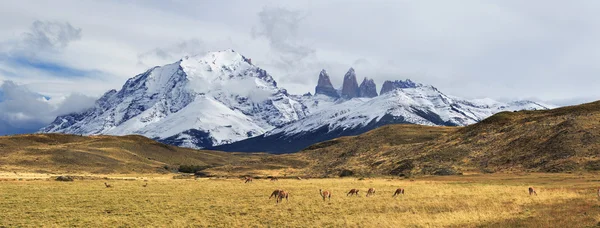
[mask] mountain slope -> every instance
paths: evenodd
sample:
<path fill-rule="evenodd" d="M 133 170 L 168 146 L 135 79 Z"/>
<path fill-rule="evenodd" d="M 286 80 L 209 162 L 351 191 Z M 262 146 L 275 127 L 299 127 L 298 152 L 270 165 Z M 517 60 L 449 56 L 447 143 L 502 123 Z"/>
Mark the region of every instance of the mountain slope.
<path fill-rule="evenodd" d="M 398 123 L 417 124 L 431 126 L 463 126 L 475 123 L 495 113 L 503 111 L 548 109 L 554 107 L 529 101 L 506 103 L 498 102 L 491 100 L 477 100 L 471 101 L 445 95 L 432 86 L 412 83 L 406 88 L 397 88 L 374 98 L 356 98 L 345 101 L 333 100 L 322 95 L 314 96 L 315 103 L 310 99 L 299 100 L 310 110 L 311 114 L 307 117 L 270 131 L 260 136 L 225 145 L 214 147 L 212 149 L 227 151 L 285 153 L 295 152 L 315 143 L 343 136 L 357 135 L 384 125 Z"/>
<path fill-rule="evenodd" d="M 344 170 L 349 170 L 358 175 L 399 175 L 404 176 L 424 174 L 445 175 L 466 172 L 503 172 L 524 171 L 547 172 L 600 171 L 600 101 L 582 105 L 537 111 L 502 112 L 494 115 L 478 123 L 465 127 L 435 127 L 412 125 L 388 125 L 358 136 L 340 138 L 313 145 L 298 153 L 298 155 L 319 162 L 311 163 L 306 170 L 316 175 L 337 175 Z"/>
<path fill-rule="evenodd" d="M 326 71 L 322 70 L 319 75 L 319 83 L 315 89 L 315 96 L 307 95 L 300 96 L 288 94 L 286 90 L 278 87 L 274 79 L 264 70 L 252 64 L 249 59 L 232 50 L 226 50 L 199 56 L 190 56 L 168 65 L 153 68 L 128 80 L 119 91 L 113 90 L 107 92 L 88 110 L 57 117 L 54 122 L 38 131 L 42 133 L 61 133 L 91 135 L 118 135 L 139 134 L 168 144 L 192 148 L 206 148 L 229 151 L 285 153 L 295 152 L 312 144 L 342 136 L 357 135 L 384 125 L 396 123 L 406 123 L 426 125 L 461 126 L 475 123 L 497 112 L 527 109 L 546 109 L 552 106 L 526 101 L 503 103 L 487 99 L 469 100 L 446 95 L 434 87 L 413 82 L 409 80 L 386 81 L 381 89 L 381 94 L 377 95 L 375 82 L 365 78 L 359 87 L 354 69 L 350 68 L 344 76 L 344 83 L 339 91 L 335 89 Z"/>
<path fill-rule="evenodd" d="M 297 153 L 286 155 L 280 155 L 202 151 L 165 145 L 141 136 L 83 136 L 56 134 L 17 135 L 0 137 L 0 170 L 45 172 L 124 173 L 167 172 L 161 167 L 187 164 L 213 167 L 206 172 L 229 176 L 238 175 L 339 176 L 342 172 L 358 176 L 385 175 L 410 176 L 415 175 L 451 175 L 466 172 L 563 172 L 600 171 L 600 101 L 591 103 L 548 110 L 508 112 L 498 113 L 478 123 L 464 127 L 427 126 L 411 124 L 387 125 L 357 136 L 342 137 L 312 145 Z"/>
<path fill-rule="evenodd" d="M 138 135 L 118 136 L 84 136 L 60 134 L 34 134 L 28 135 L 0 136 L 0 170 L 27 172 L 73 173 L 169 173 L 164 167 L 176 167 L 180 165 L 191 165 L 209 167 L 206 171 L 210 173 L 224 173 L 219 170 L 226 170 L 228 175 L 241 175 L 264 172 L 273 172 L 269 170 L 286 169 L 306 165 L 303 161 L 296 160 L 289 156 L 276 156 L 264 154 L 232 153 L 197 150 L 166 145 Z"/>
<path fill-rule="evenodd" d="M 171 144 L 187 147 L 199 148 L 223 144 L 262 134 L 267 131 L 306 116 L 305 106 L 290 98 L 284 89 L 278 88 L 276 82 L 263 70 L 251 64 L 249 60 L 232 50 L 226 50 L 205 55 L 186 57 L 175 63 L 151 69 L 128 80 L 120 91 L 111 90 L 104 94 L 96 103 L 95 107 L 84 112 L 57 117 L 53 123 L 39 131 L 43 133 L 53 132 L 90 135 L 103 134 L 117 135 L 140 134 Z"/>

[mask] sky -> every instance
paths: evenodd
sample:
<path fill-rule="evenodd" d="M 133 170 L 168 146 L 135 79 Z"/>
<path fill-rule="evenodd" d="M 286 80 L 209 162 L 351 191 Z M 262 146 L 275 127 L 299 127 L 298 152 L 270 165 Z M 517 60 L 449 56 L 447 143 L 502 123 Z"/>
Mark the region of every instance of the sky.
<path fill-rule="evenodd" d="M 80 0 L 24 1 L 0 1 L 0 99 L 0 129 L 13 132 L 36 128 L 50 122 L 58 115 L 91 107 L 95 99 L 110 89 L 120 89 L 126 80 L 153 66 L 175 62 L 184 56 L 231 48 L 249 58 L 256 65 L 268 71 L 280 86 L 295 94 L 313 93 L 321 69 L 327 70 L 335 87 L 341 87 L 344 73 L 351 67 L 355 68 L 359 82 L 364 77 L 373 78 L 379 91 L 384 80 L 410 79 L 420 83 L 433 85 L 446 94 L 467 98 L 490 98 L 502 101 L 528 99 L 559 105 L 569 105 L 599 100 L 600 44 L 600 1 L 507 0 L 419 1 L 389 0 L 334 0 L 272 1 L 252 0 L 195 1 L 181 0 L 168 1 L 150 0 L 146 1 Z M 40 101 L 41 97 L 50 98 L 51 102 Z"/>

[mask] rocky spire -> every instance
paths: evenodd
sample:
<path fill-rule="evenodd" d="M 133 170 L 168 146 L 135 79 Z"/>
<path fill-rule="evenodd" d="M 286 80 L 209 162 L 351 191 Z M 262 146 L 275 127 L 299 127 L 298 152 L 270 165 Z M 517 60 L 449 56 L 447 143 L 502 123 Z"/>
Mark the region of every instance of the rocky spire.
<path fill-rule="evenodd" d="M 377 95 L 376 89 L 376 85 L 373 80 L 374 79 L 369 79 L 365 77 L 359 87 L 359 97 L 370 97 L 368 98 L 376 97 Z"/>
<path fill-rule="evenodd" d="M 388 80 L 384 82 L 381 89 L 380 94 L 381 95 L 388 92 L 401 88 L 415 88 L 421 85 L 415 83 L 409 79 L 408 79 L 404 81 L 401 80 L 391 81 Z"/>
<path fill-rule="evenodd" d="M 339 97 L 339 95 L 333 86 L 327 73 L 324 69 L 320 72 L 318 83 L 315 89 L 315 94 L 321 94 L 332 97 L 337 98 Z"/>
<path fill-rule="evenodd" d="M 349 99 L 360 96 L 359 95 L 359 90 L 355 72 L 353 68 L 350 68 L 346 74 L 345 73 L 341 94 L 343 98 Z"/>

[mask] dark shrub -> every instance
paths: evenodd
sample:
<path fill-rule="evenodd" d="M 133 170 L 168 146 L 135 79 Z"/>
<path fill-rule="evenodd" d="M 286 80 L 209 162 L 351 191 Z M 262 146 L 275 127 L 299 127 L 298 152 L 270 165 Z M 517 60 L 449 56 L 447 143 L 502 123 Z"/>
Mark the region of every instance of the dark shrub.
<path fill-rule="evenodd" d="M 201 171 L 205 169 L 210 168 L 210 166 L 191 165 L 190 165 L 181 165 L 178 169 L 179 172 L 186 173 L 195 173 L 199 171 Z"/>
<path fill-rule="evenodd" d="M 201 171 L 197 171 L 196 173 L 195 171 L 195 176 L 198 177 L 209 177 L 209 174 Z"/>
<path fill-rule="evenodd" d="M 345 169 L 341 171 L 339 175 L 341 177 L 353 176 L 354 174 L 354 172 L 350 170 Z"/>
<path fill-rule="evenodd" d="M 56 181 L 73 181 L 75 180 L 71 177 L 67 176 L 58 176 L 56 179 Z"/>
<path fill-rule="evenodd" d="M 407 176 L 412 170 L 415 167 L 412 161 L 410 160 L 404 160 L 406 161 L 401 161 L 397 163 L 398 165 L 397 167 L 390 171 L 391 176 L 392 175 L 401 176 Z"/>
<path fill-rule="evenodd" d="M 600 171 L 600 160 L 595 160 L 597 161 L 590 161 L 586 162 L 585 167 L 586 170 L 591 171 Z"/>

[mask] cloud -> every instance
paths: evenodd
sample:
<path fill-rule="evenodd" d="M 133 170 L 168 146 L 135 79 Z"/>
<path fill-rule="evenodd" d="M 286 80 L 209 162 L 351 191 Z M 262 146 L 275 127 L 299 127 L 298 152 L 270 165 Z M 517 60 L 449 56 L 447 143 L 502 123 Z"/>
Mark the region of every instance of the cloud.
<path fill-rule="evenodd" d="M 302 44 L 300 30 L 301 21 L 307 16 L 302 11 L 298 11 L 281 8 L 271 8 L 265 7 L 258 14 L 259 24 L 250 31 L 253 38 L 258 38 L 262 37 L 268 40 L 270 47 L 279 55 L 280 67 L 292 67 L 297 63 L 309 57 L 314 57 L 316 50 L 306 45 Z"/>
<path fill-rule="evenodd" d="M 59 0 L 55 1 L 17 1 L 0 5 L 0 53 L 6 53 L 15 46 L 23 47 L 26 39 L 34 49 L 47 50 L 36 53 L 36 59 L 84 71 L 102 70 L 103 80 L 80 79 L 76 77 L 64 78 L 42 69 L 0 60 L 0 78 L 13 80 L 37 92 L 61 96 L 73 92 L 84 92 L 99 96 L 106 90 L 120 87 L 127 79 L 146 70 L 150 66 L 171 63 L 182 57 L 184 51 L 198 47 L 194 52 L 214 51 L 232 48 L 252 59 L 253 63 L 268 71 L 289 93 L 300 94 L 314 90 L 319 71 L 324 67 L 329 72 L 334 85 L 340 85 L 344 74 L 350 67 L 355 67 L 358 77 L 369 76 L 379 85 L 385 80 L 410 79 L 435 86 L 447 94 L 470 98 L 509 98 L 532 97 L 547 101 L 578 102 L 579 98 L 599 98 L 594 82 L 600 72 L 600 32 L 596 29 L 600 24 L 600 3 L 595 1 L 579 1 L 568 4 L 558 1 L 511 1 L 467 0 L 463 2 L 395 1 L 376 1 L 370 2 L 338 0 L 319 1 L 315 0 L 281 2 L 269 0 L 246 1 L 242 0 L 201 2 L 190 4 L 184 1 L 169 2 L 159 1 L 135 2 Z M 73 36 L 47 35 L 62 33 L 50 32 L 57 21 L 65 31 L 81 31 L 80 38 L 73 32 L 64 32 Z M 65 39 L 46 39 L 53 42 L 37 42 L 37 33 L 50 37 L 72 37 Z M 36 20 L 43 22 L 37 28 L 31 23 Z M 45 84 L 53 84 L 53 88 L 45 88 Z"/>
<path fill-rule="evenodd" d="M 0 126 L 4 127 L 0 130 L 0 134 L 11 134 L 33 132 L 45 126 L 54 120 L 56 116 L 84 110 L 93 106 L 95 98 L 79 94 L 73 94 L 65 97 L 53 98 L 49 98 L 31 91 L 24 86 L 16 84 L 11 81 L 4 81 L 0 87 Z"/>
<path fill-rule="evenodd" d="M 172 62 L 176 61 L 185 56 L 200 54 L 208 52 L 208 50 L 204 42 L 196 38 L 191 38 L 193 39 L 184 40 L 167 46 L 155 48 L 149 51 L 142 53 L 138 54 L 138 64 L 145 66 L 152 66 L 153 62 L 157 65 L 161 65 L 168 62 Z"/>
<path fill-rule="evenodd" d="M 82 38 L 82 29 L 74 27 L 70 23 L 66 22 L 44 21 L 36 20 L 31 24 L 29 31 L 23 33 L 23 38 L 18 46 L 17 45 L 13 51 L 13 55 L 20 55 L 33 58 L 40 52 L 59 52 L 66 48 L 71 42 L 79 40 Z"/>

